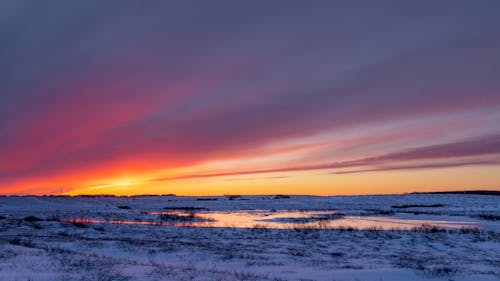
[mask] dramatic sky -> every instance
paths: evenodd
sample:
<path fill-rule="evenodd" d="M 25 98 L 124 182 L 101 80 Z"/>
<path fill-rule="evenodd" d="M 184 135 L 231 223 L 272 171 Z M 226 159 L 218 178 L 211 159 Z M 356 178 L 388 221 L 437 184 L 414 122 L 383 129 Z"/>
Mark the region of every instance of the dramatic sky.
<path fill-rule="evenodd" d="M 192 195 L 285 193 L 292 194 L 355 194 L 468 189 L 500 189 L 500 0 L 434 1 L 284 1 L 100 1 L 32 1 L 4 0 L 0 3 L 0 194 L 120 194 L 171 193 Z"/>

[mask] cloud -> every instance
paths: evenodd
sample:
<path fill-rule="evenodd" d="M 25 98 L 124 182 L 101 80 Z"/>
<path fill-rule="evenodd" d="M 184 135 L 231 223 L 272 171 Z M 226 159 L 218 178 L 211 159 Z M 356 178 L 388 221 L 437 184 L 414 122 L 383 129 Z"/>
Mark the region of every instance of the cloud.
<path fill-rule="evenodd" d="M 407 165 L 399 165 L 383 166 L 372 168 L 367 169 L 351 170 L 344 171 L 332 172 L 332 174 L 351 174 L 355 173 L 376 172 L 393 171 L 404 170 L 427 169 L 448 168 L 477 165 L 500 165 L 500 159 L 495 159 L 491 160 L 481 160 L 457 161 L 459 162 L 452 161 L 440 163 L 411 164 Z"/>
<path fill-rule="evenodd" d="M 363 10 L 357 4 L 346 2 L 259 2 L 235 3 L 231 1 L 213 1 L 201 3 L 154 1 L 147 4 L 130 1 L 58 1 L 42 4 L 36 1 L 3 1 L 0 5 L 0 62 L 0 185 L 80 174 L 112 173 L 128 167 L 150 170 L 170 169 L 225 159 L 245 158 L 270 145 L 330 132 L 353 130 L 410 120 L 426 125 L 429 117 L 439 118 L 462 113 L 479 112 L 470 118 L 478 122 L 488 118 L 486 111 L 496 111 L 495 118 L 499 118 L 500 100 L 499 62 L 500 36 L 496 27 L 500 25 L 500 4 L 495 1 L 483 4 L 468 2 L 401 1 L 378 3 L 365 2 Z M 390 161 L 407 160 L 418 155 L 441 155 L 446 157 L 490 151 L 495 148 L 468 148 L 455 143 L 455 147 L 430 147 L 425 151 L 401 152 L 397 155 L 380 155 Z M 316 165 L 313 159 L 294 169 L 303 170 L 346 165 L 373 165 L 385 159 L 359 158 L 358 162 L 343 162 Z M 484 122 L 479 131 L 464 132 L 465 137 L 473 137 L 496 128 Z M 367 150 L 374 149 L 370 154 L 378 154 L 375 143 L 366 142 Z M 464 128 L 456 128 L 449 135 L 461 134 Z M 265 171 L 278 171 L 290 169 L 279 166 Z M 408 146 L 400 143 L 394 149 Z M 400 134 L 412 134 L 401 129 Z"/>
<path fill-rule="evenodd" d="M 474 157 L 488 155 L 488 156 L 500 154 L 500 135 L 492 135 L 480 138 L 450 143 L 420 147 L 405 150 L 398 152 L 372 157 L 340 162 L 329 163 L 269 169 L 245 170 L 241 171 L 199 174 L 191 174 L 179 176 L 152 179 L 146 181 L 150 182 L 179 180 L 199 178 L 206 178 L 270 173 L 302 171 L 347 168 L 397 163 L 396 165 L 371 168 L 349 171 L 332 172 L 332 174 L 341 174 L 382 171 L 419 169 L 442 168 L 476 165 L 500 165 L 500 159 L 460 160 L 460 157 Z M 444 159 L 448 161 L 436 163 L 431 162 L 415 164 L 399 164 L 402 162 L 414 160 L 435 160 L 438 159 Z"/>
<path fill-rule="evenodd" d="M 499 154 L 500 152 L 500 134 L 492 135 L 455 142 L 421 147 L 418 147 L 379 156 L 366 158 L 355 161 L 353 163 L 360 163 L 371 164 L 382 163 L 386 161 L 402 161 L 426 159 L 436 159 L 460 157 L 475 156 Z"/>

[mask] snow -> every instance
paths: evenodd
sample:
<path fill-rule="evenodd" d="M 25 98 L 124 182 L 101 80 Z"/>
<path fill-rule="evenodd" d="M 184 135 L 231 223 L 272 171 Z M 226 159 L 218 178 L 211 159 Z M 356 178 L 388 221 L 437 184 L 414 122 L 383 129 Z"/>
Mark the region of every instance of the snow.
<path fill-rule="evenodd" d="M 0 280 L 323 280 L 336 281 L 457 280 L 500 280 L 500 221 L 479 219 L 478 214 L 499 216 L 500 202 L 497 196 L 444 194 L 415 194 L 409 195 L 320 197 L 308 196 L 295 196 L 274 200 L 272 196 L 243 196 L 230 201 L 228 197 L 210 197 L 218 200 L 199 200 L 195 197 L 164 196 L 160 197 L 106 197 L 102 198 L 68 197 L 0 197 L 0 231 Z M 342 213 L 347 217 L 358 217 L 362 219 L 438 222 L 473 225 L 478 228 L 422 229 L 418 231 L 369 229 L 330 229 L 326 227 L 303 228 L 299 227 L 271 228 L 256 226 L 239 227 L 237 222 L 231 227 L 176 226 L 151 224 L 110 224 L 105 221 L 158 222 L 158 216 L 147 213 L 166 211 L 164 207 L 194 209 L 197 215 L 250 213 L 265 214 L 274 223 L 285 223 L 279 216 L 304 218 L 309 214 L 321 214 L 334 211 Z M 68 221 L 75 218 L 96 219 L 102 223 L 74 224 Z M 443 207 L 423 207 L 391 208 L 402 205 L 430 205 L 442 203 Z M 43 220 L 33 222 L 22 220 L 28 216 L 35 216 Z M 128 205 L 129 209 L 117 208 Z"/>

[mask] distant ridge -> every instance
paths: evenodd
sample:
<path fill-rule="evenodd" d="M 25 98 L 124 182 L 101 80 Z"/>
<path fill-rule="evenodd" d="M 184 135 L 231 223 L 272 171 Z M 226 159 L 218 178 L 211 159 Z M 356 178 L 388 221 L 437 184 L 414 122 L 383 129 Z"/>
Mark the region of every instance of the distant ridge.
<path fill-rule="evenodd" d="M 225 197 L 231 200 L 242 196 L 246 196 L 250 197 L 255 196 L 267 196 L 273 199 L 287 199 L 296 196 L 317 196 L 321 197 L 321 195 L 290 194 L 289 195 L 277 194 L 265 194 L 243 195 L 216 195 L 212 196 L 206 195 L 178 195 L 170 193 L 171 194 L 148 194 L 126 195 L 102 194 L 92 194 L 70 195 L 52 194 L 38 195 L 28 194 L 24 195 L 10 194 L 0 194 L 0 198 L 3 197 L 49 197 L 72 198 L 70 197 L 79 198 L 131 198 L 154 197 L 173 197 L 177 196 L 199 198 L 199 201 L 207 200 L 202 198 L 209 198 L 208 200 L 213 200 L 213 197 Z M 416 194 L 460 194 L 485 195 L 500 196 L 500 191 L 490 190 L 466 190 L 462 191 L 446 191 L 424 192 L 413 192 L 397 194 L 370 194 L 348 195 L 329 195 L 334 197 L 337 196 L 378 196 L 393 195 Z"/>
<path fill-rule="evenodd" d="M 486 190 L 468 190 L 464 191 L 449 191 L 429 192 L 414 192 L 409 194 L 464 194 L 483 195 L 489 195 L 500 196 L 500 191 Z"/>

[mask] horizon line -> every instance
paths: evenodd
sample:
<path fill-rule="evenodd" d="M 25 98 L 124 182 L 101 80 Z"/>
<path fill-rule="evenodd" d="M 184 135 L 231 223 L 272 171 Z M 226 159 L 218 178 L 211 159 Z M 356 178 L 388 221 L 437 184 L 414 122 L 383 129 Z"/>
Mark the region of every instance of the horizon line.
<path fill-rule="evenodd" d="M 452 190 L 430 191 L 418 191 L 398 193 L 377 193 L 355 194 L 343 194 L 327 195 L 309 194 L 287 193 L 276 193 L 254 194 L 228 194 L 206 195 L 186 195 L 169 193 L 165 194 L 133 194 L 129 195 L 107 194 L 104 193 L 100 194 L 75 194 L 71 195 L 67 194 L 38 194 L 40 195 L 32 194 L 0 194 L 0 197 L 117 197 L 121 198 L 128 197 L 126 198 L 141 197 L 219 197 L 240 196 L 238 197 L 247 196 L 253 197 L 260 196 L 298 196 L 321 197 L 344 197 L 367 196 L 378 196 L 401 195 L 424 194 L 458 194 L 481 195 L 500 195 L 500 189 L 467 189 L 465 190 Z"/>

